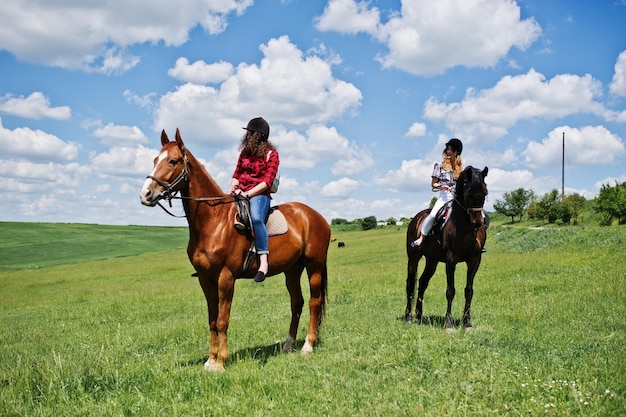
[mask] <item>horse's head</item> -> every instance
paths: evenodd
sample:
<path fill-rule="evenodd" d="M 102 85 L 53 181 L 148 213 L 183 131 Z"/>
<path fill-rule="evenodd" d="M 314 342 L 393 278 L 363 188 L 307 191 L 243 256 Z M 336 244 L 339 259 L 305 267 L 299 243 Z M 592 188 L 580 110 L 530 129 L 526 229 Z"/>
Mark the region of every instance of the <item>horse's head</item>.
<path fill-rule="evenodd" d="M 483 207 L 485 199 L 488 193 L 484 179 L 487 175 L 488 169 L 486 166 L 482 171 L 469 165 L 460 175 L 457 181 L 456 190 L 456 197 L 458 201 L 466 210 L 474 227 L 479 228 L 483 222 Z"/>
<path fill-rule="evenodd" d="M 161 136 L 162 149 L 159 154 L 154 160 L 154 167 L 151 173 L 147 177 L 140 191 L 140 195 L 141 203 L 147 206 L 155 206 L 162 198 L 171 198 L 173 194 L 181 189 L 187 181 L 188 177 L 188 171 L 187 167 L 188 163 L 185 146 L 183 142 L 178 129 L 176 129 L 176 141 L 170 142 L 167 135 L 163 129 Z"/>

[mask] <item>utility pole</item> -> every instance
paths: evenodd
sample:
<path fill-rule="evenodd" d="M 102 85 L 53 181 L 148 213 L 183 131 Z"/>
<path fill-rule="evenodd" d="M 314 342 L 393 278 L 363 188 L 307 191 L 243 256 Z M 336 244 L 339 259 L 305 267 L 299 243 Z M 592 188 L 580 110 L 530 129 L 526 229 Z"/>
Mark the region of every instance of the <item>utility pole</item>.
<path fill-rule="evenodd" d="M 565 197 L 564 194 L 564 166 L 565 146 L 565 132 L 563 132 L 562 135 L 563 135 L 562 138 L 562 200 L 563 202 Z"/>

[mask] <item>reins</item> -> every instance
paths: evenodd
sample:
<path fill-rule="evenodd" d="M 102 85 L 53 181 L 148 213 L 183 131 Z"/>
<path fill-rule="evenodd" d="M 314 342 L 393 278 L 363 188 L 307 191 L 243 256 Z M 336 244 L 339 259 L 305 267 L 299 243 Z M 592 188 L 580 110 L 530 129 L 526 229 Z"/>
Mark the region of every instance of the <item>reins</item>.
<path fill-rule="evenodd" d="M 152 179 L 165 189 L 158 195 L 158 200 L 165 199 L 168 201 L 170 208 L 172 208 L 172 200 L 175 199 L 195 201 L 200 202 L 204 202 L 222 200 L 232 197 L 232 201 L 223 202 L 224 204 L 237 202 L 236 197 L 228 195 L 229 196 L 209 197 L 190 197 L 177 195 L 180 191 L 173 188 L 183 181 L 189 181 L 188 158 L 187 160 L 186 149 L 183 149 L 183 160 L 184 164 L 183 171 L 169 184 L 153 176 L 148 175 L 147 178 Z M 172 213 L 157 200 L 157 204 L 169 215 L 176 218 L 184 218 L 186 215 L 179 216 Z"/>

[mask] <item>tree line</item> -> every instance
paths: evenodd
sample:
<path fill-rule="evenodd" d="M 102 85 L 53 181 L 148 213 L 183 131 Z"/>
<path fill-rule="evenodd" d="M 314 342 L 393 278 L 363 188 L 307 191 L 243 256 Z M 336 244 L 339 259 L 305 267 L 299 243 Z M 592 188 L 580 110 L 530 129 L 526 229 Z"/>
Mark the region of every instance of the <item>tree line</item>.
<path fill-rule="evenodd" d="M 580 217 L 589 206 L 601 216 L 600 225 L 611 225 L 615 219 L 620 224 L 626 224 L 626 182 L 620 183 L 616 182 L 614 187 L 607 184 L 602 185 L 600 192 L 593 200 L 588 200 L 575 192 L 564 197 L 555 189 L 541 196 L 537 196 L 533 191 L 520 188 L 503 194 L 502 199 L 496 200 L 494 207 L 495 212 L 511 218 L 511 223 L 515 223 L 516 217 L 520 222 L 525 214 L 531 219 L 542 220 L 550 223 L 577 224 Z"/>

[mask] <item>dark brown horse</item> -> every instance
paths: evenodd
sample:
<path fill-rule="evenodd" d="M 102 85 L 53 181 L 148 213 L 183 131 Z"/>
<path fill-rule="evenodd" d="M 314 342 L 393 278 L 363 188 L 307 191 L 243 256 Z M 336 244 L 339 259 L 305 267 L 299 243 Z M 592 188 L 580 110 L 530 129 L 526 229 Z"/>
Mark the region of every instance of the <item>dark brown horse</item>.
<path fill-rule="evenodd" d="M 411 321 L 411 310 L 414 297 L 418 263 L 422 256 L 426 257 L 425 269 L 419 279 L 418 295 L 416 303 L 416 321 L 422 323 L 423 303 L 424 294 L 439 262 L 444 262 L 446 266 L 447 287 L 446 291 L 447 305 L 445 320 L 445 327 L 448 332 L 453 329 L 453 323 L 451 309 L 455 293 L 455 271 L 457 263 L 465 262 L 467 266 L 467 274 L 465 292 L 465 304 L 463 316 L 463 326 L 467 329 L 471 328 L 470 308 L 473 295 L 473 282 L 481 261 L 482 252 L 486 239 L 486 231 L 482 208 L 488 191 L 484 179 L 489 171 L 487 167 L 481 170 L 469 166 L 460 175 L 456 184 L 456 196 L 453 201 L 451 214 L 441 233 L 434 232 L 438 226 L 433 227 L 433 233 L 425 237 L 421 245 L 414 249 L 409 244 L 418 238 L 421 224 L 431 210 L 423 210 L 412 219 L 407 232 L 406 248 L 408 256 L 406 285 L 407 303 L 405 311 L 405 321 Z"/>
<path fill-rule="evenodd" d="M 162 198 L 172 198 L 173 194 L 180 192 L 185 213 L 189 226 L 188 256 L 196 271 L 207 302 L 210 333 L 210 349 L 208 359 L 204 365 L 205 370 L 223 370 L 229 354 L 228 349 L 227 333 L 236 278 L 252 278 L 258 267 L 257 260 L 247 274 L 242 274 L 244 262 L 251 240 L 250 236 L 236 231 L 233 224 L 237 206 L 232 196 L 225 194 L 199 161 L 186 148 L 177 128 L 175 141 L 170 142 L 165 132 L 161 134 L 162 149 L 154 161 L 154 168 L 143 185 L 140 194 L 142 204 L 153 207 Z M 284 273 L 291 300 L 291 323 L 283 351 L 291 351 L 295 343 L 300 317 L 304 303 L 300 280 L 303 269 L 307 270 L 310 289 L 310 320 L 307 334 L 301 353 L 310 354 L 318 338 L 318 330 L 324 314 L 327 291 L 327 252 L 330 240 L 330 227 L 326 220 L 312 208 L 300 203 L 286 203 L 277 207 L 287 220 L 288 233 L 269 238 L 269 276 Z"/>

